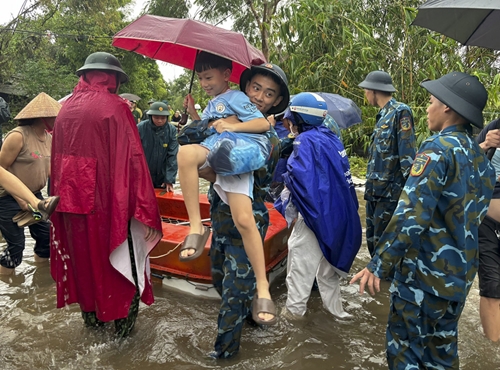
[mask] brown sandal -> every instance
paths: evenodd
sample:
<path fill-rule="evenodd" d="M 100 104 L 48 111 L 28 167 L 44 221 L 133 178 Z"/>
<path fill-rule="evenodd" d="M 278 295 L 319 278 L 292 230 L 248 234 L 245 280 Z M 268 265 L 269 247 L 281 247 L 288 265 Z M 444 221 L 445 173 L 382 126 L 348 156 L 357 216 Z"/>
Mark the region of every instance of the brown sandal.
<path fill-rule="evenodd" d="M 28 211 L 23 211 L 23 217 L 16 217 L 17 221 L 14 221 L 14 217 L 12 221 L 16 222 L 18 226 L 18 227 L 23 228 L 39 222 L 43 221 L 43 219 L 40 215 L 42 214 L 38 213 L 39 217 L 35 218 L 32 212 Z M 20 215 L 18 213 L 16 216 Z"/>
<path fill-rule="evenodd" d="M 22 210 L 16 214 L 12 219 L 13 222 L 16 223 L 18 222 L 28 215 L 31 217 L 31 213 L 30 211 L 26 211 Z"/>
<path fill-rule="evenodd" d="M 263 298 L 258 298 L 257 293 L 252 302 L 252 318 L 257 324 L 262 325 L 269 326 L 277 324 L 277 317 L 276 308 L 273 301 L 269 299 Z M 267 313 L 275 316 L 270 320 L 263 320 L 259 317 L 259 313 Z"/>
<path fill-rule="evenodd" d="M 60 198 L 59 196 L 51 196 L 39 202 L 37 207 L 39 211 L 40 211 L 47 214 L 47 218 L 51 217 L 50 216 L 55 210 L 59 202 Z"/>
<path fill-rule="evenodd" d="M 193 260 L 199 257 L 203 253 L 205 245 L 207 241 L 210 234 L 209 228 L 203 225 L 203 234 L 191 234 L 187 235 L 179 252 L 179 260 L 182 262 Z M 189 249 L 194 249 L 196 252 L 191 255 L 185 257 L 181 256 L 182 251 Z"/>

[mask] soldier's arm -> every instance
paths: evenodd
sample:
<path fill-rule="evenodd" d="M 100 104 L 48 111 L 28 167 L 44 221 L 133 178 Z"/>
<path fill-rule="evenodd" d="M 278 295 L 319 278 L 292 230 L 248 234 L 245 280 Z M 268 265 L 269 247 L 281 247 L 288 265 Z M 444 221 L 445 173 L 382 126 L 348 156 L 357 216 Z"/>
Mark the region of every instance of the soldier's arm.
<path fill-rule="evenodd" d="M 399 200 L 398 206 L 387 228 L 377 244 L 375 256 L 366 268 L 376 276 L 382 278 L 392 277 L 394 269 L 404 257 L 408 250 L 413 247 L 417 248 L 420 244 L 420 235 L 428 229 L 438 202 L 443 186 L 442 178 L 446 172 L 446 160 L 441 154 L 430 148 L 419 153 L 416 157 L 406 184 Z"/>
<path fill-rule="evenodd" d="M 167 149 L 166 167 L 167 165 L 166 171 L 165 184 L 174 184 L 177 174 L 178 169 L 177 156 L 179 145 L 177 139 L 177 135 L 175 127 L 169 124 L 169 134 L 170 136 Z"/>
<path fill-rule="evenodd" d="M 408 177 L 416 152 L 416 145 L 414 125 L 413 117 L 411 111 L 406 108 L 398 113 L 397 131 L 398 139 L 398 148 L 401 170 L 406 179 Z"/>

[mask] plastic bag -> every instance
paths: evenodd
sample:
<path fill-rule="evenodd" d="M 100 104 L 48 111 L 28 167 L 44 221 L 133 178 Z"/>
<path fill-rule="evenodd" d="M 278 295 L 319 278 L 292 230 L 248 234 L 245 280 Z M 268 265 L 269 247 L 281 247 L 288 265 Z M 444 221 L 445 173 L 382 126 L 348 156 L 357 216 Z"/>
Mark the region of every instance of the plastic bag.
<path fill-rule="evenodd" d="M 208 119 L 203 120 L 195 120 L 184 126 L 180 131 L 177 139 L 180 145 L 193 144 L 199 144 L 207 138 L 217 132 L 212 127 L 208 127 L 209 123 Z"/>
<path fill-rule="evenodd" d="M 218 137 L 207 158 L 211 168 L 218 174 L 224 176 L 241 174 L 253 171 L 261 168 L 269 157 L 272 149 L 269 139 L 265 135 L 261 134 L 236 133 L 232 132 L 223 132 Z"/>
<path fill-rule="evenodd" d="M 296 207 L 291 200 L 292 197 L 290 191 L 285 187 L 282 191 L 279 197 L 275 200 L 274 204 L 274 208 L 284 217 L 287 222 L 288 227 L 290 227 L 292 223 L 298 216 L 298 211 Z"/>

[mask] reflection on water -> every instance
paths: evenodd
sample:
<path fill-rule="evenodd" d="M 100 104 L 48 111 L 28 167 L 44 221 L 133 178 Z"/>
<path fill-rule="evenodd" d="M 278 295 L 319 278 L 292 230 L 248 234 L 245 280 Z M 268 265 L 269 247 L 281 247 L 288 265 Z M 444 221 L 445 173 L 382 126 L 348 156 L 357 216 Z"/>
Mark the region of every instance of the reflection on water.
<path fill-rule="evenodd" d="M 337 320 L 323 308 L 318 292 L 313 292 L 305 319 L 292 322 L 283 317 L 277 325 L 266 330 L 246 326 L 244 330 L 240 354 L 229 360 L 212 360 L 206 356 L 211 351 L 215 335 L 218 306 L 217 301 L 193 297 L 170 291 L 160 285 L 155 285 L 156 302 L 150 307 L 142 306 L 135 329 L 130 338 L 120 342 L 113 338 L 113 325 L 96 331 L 84 328 L 78 307 L 74 305 L 66 309 L 55 309 L 55 285 L 51 277 L 48 264 L 35 264 L 33 257 L 33 242 L 28 242 L 23 263 L 16 270 L 15 276 L 0 278 L 0 368 L 6 370 L 17 369 L 142 369 L 298 369 L 386 369 L 384 336 L 388 305 L 387 284 L 375 299 L 368 295 L 358 296 L 357 286 L 350 286 L 344 280 L 342 292 L 346 311 L 354 315 L 353 320 Z M 487 341 L 482 334 L 478 311 L 479 298 L 477 280 L 473 287 L 459 325 L 461 369 L 500 370 L 500 347 Z M 272 292 L 279 308 L 285 306 L 286 288 L 283 275 L 272 285 Z M 364 245 L 353 266 L 352 273 L 359 271 L 370 260 Z M 364 222 L 364 203 L 360 192 L 360 215 Z"/>

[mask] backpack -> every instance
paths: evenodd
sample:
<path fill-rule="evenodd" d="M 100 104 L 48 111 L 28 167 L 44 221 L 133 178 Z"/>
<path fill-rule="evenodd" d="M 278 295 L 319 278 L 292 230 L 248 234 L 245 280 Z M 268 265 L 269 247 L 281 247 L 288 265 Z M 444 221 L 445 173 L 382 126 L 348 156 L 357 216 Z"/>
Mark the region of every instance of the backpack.
<path fill-rule="evenodd" d="M 7 102 L 1 97 L 0 98 L 0 124 L 10 121 L 11 115 Z"/>

